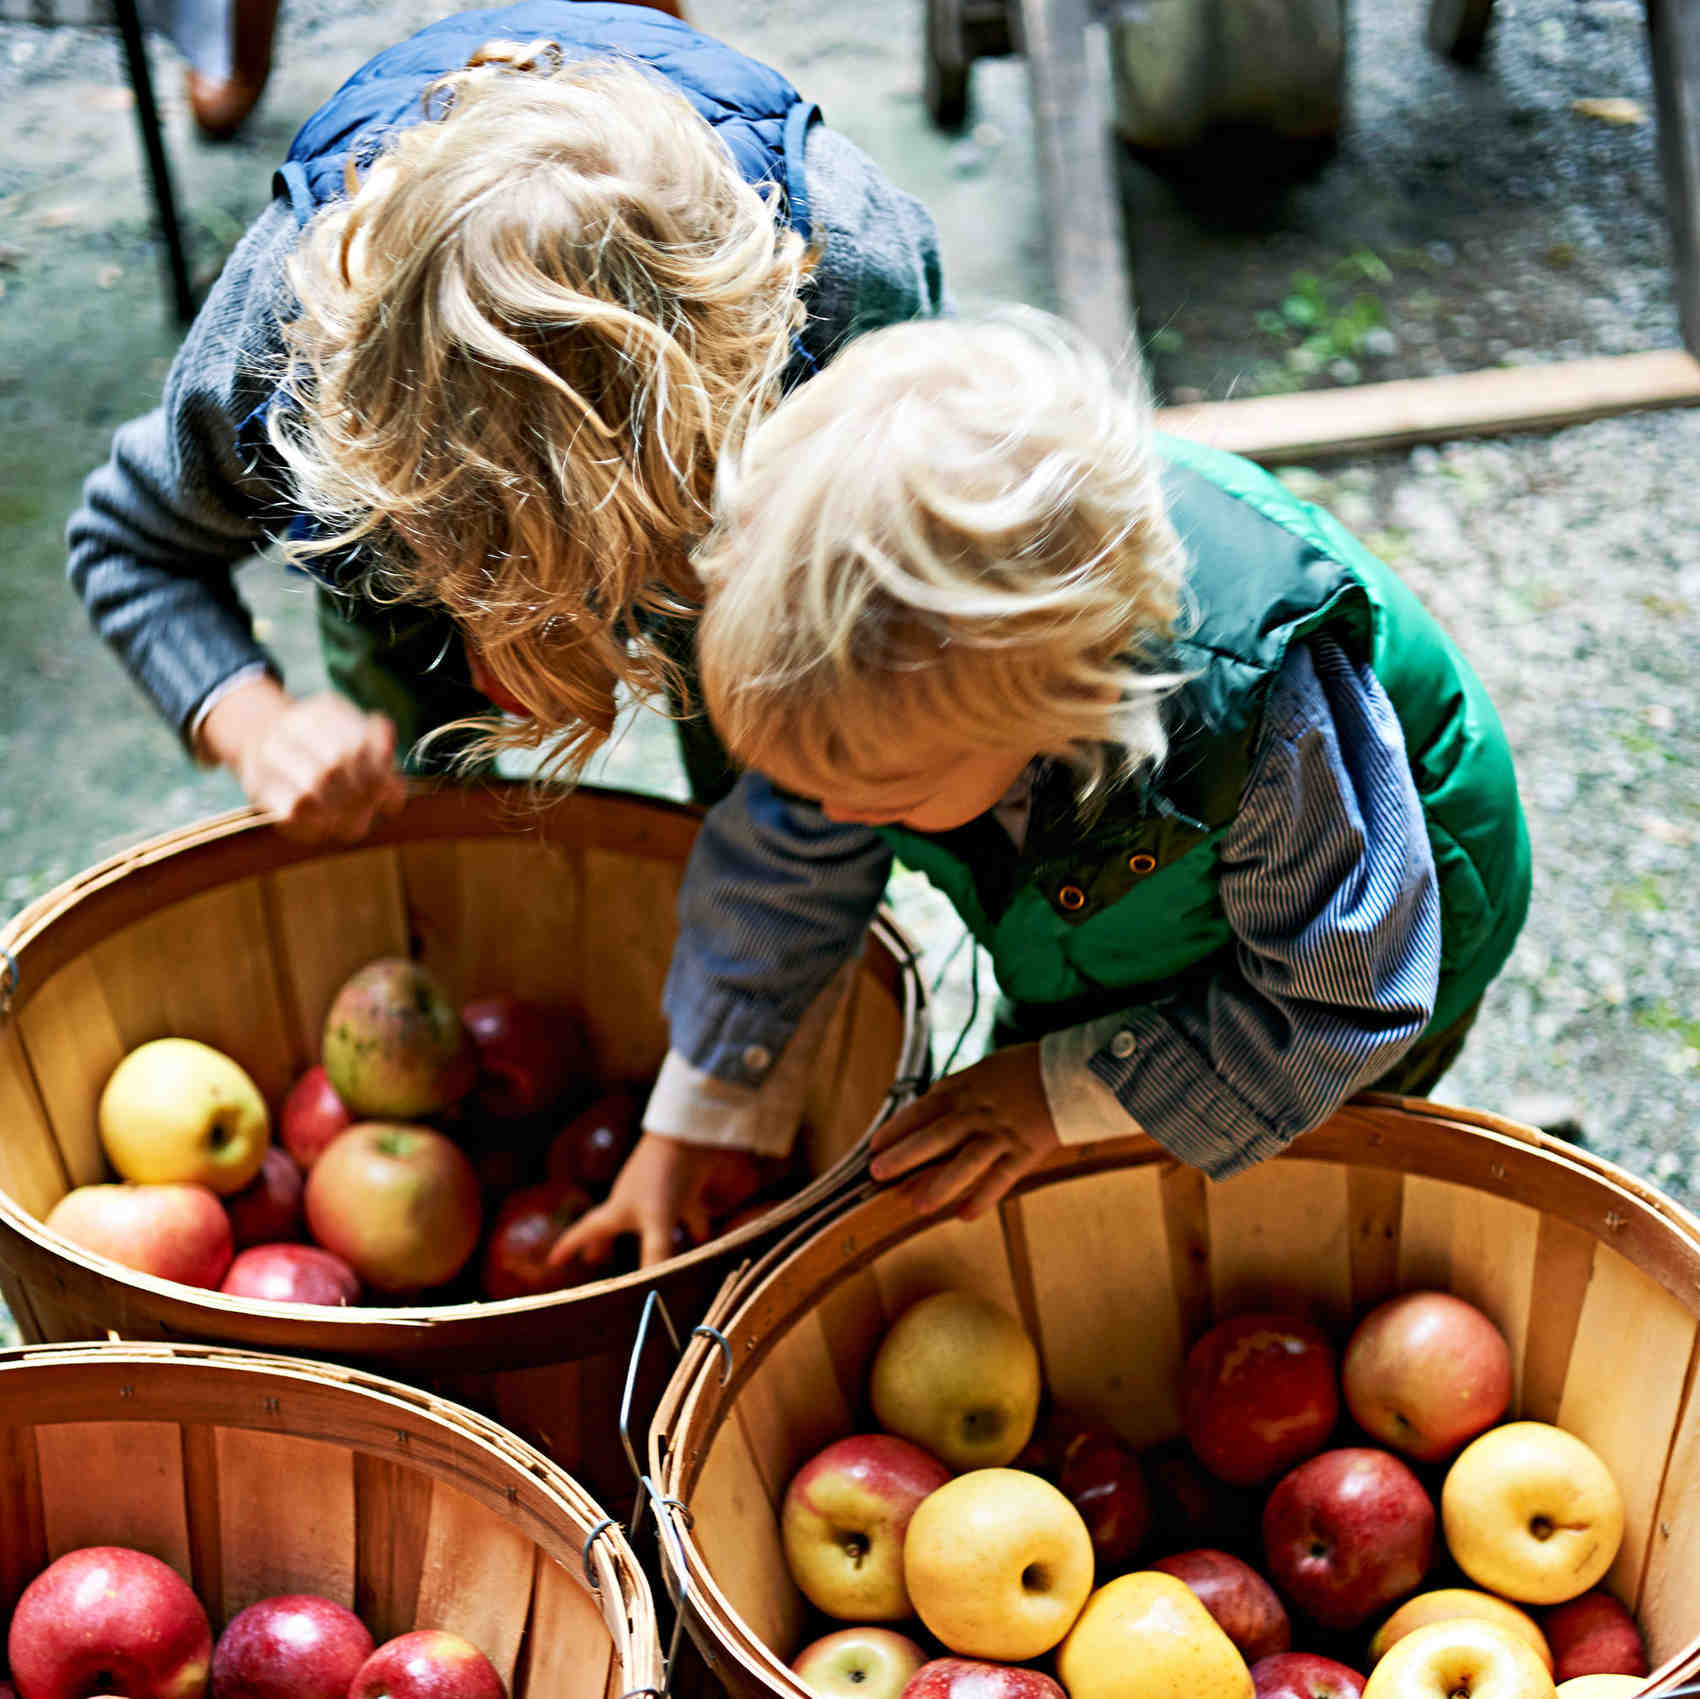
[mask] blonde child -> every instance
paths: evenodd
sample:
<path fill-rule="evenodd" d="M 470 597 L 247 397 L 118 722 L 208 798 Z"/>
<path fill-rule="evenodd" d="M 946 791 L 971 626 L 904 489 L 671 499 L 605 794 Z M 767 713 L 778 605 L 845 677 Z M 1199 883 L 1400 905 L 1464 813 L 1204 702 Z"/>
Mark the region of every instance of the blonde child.
<path fill-rule="evenodd" d="M 1509 753 L 1495 712 L 1465 659 L 1396 576 L 1332 521 L 1246 461 L 1155 435 L 1139 395 L 1053 320 L 1029 312 L 986 322 L 899 326 L 871 335 L 763 422 L 721 474 L 717 528 L 695 557 L 709 594 L 697 638 L 704 698 L 730 752 L 747 766 L 745 823 L 806 798 L 825 825 L 858 822 L 885 844 L 885 858 L 821 857 L 805 870 L 753 832 L 704 834 L 687 920 L 668 995 L 676 1068 L 709 1065 L 718 1041 L 696 1012 L 736 994 L 743 1040 L 785 1055 L 789 1028 L 857 944 L 893 854 L 941 887 L 992 960 L 1004 994 L 997 1048 L 902 1111 L 875 1137 L 875 1178 L 914 1174 L 918 1204 L 985 1210 L 1059 1143 L 1142 1133 L 1217 1178 L 1276 1153 L 1364 1086 L 1424 1093 L 1450 1063 L 1521 925 L 1529 897 L 1529 853 Z M 776 1148 L 795 1106 L 752 1084 L 741 1110 L 750 1142 Z M 658 1172 L 651 1164 L 559 1248 L 591 1247 Z"/>

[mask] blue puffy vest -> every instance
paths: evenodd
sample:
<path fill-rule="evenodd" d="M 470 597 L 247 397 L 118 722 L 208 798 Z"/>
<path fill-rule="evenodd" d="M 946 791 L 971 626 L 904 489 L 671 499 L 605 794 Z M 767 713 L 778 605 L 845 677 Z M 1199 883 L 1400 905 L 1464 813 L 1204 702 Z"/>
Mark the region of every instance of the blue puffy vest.
<path fill-rule="evenodd" d="M 524 43 L 548 38 L 570 58 L 619 56 L 646 64 L 674 87 L 715 128 L 745 179 L 754 185 L 776 184 L 789 223 L 807 241 L 811 236 L 804 171 L 804 135 L 820 113 L 776 71 L 656 10 L 604 0 L 525 0 L 513 6 L 457 13 L 435 23 L 374 56 L 303 124 L 274 180 L 275 193 L 286 194 L 303 226 L 320 206 L 344 193 L 346 163 L 366 164 L 392 131 L 425 118 L 423 92 L 435 79 L 464 66 L 479 48 L 497 38 Z"/>

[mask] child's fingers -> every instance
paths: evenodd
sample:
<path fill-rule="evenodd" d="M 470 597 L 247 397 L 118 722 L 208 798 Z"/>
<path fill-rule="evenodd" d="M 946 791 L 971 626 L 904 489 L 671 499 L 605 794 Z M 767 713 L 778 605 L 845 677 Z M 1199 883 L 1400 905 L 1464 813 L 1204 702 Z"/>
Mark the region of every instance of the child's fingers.
<path fill-rule="evenodd" d="M 648 1268 L 668 1259 L 672 1252 L 672 1240 L 671 1224 L 660 1220 L 651 1220 L 644 1223 L 640 1237 L 640 1254 L 641 1266 Z"/>
<path fill-rule="evenodd" d="M 952 1100 L 944 1088 L 935 1088 L 922 1097 L 902 1108 L 875 1130 L 870 1145 L 871 1151 L 877 1155 L 949 1111 Z"/>
<path fill-rule="evenodd" d="M 907 1137 L 877 1153 L 870 1165 L 873 1179 L 881 1182 L 898 1178 L 943 1156 L 983 1129 L 977 1117 L 964 1113 L 951 1112 L 910 1133 Z"/>
<path fill-rule="evenodd" d="M 992 1209 L 1033 1164 L 1019 1159 L 1013 1152 L 1006 1152 L 972 1187 L 958 1207 L 959 1217 L 972 1221 Z"/>
<path fill-rule="evenodd" d="M 559 1236 L 545 1258 L 546 1266 L 552 1269 L 560 1268 L 576 1258 L 593 1265 L 605 1261 L 611 1252 L 614 1240 L 627 1225 L 610 1204 L 604 1204 L 586 1214 Z"/>
<path fill-rule="evenodd" d="M 994 1137 L 975 1137 L 962 1144 L 953 1157 L 914 1182 L 912 1195 L 918 1210 L 928 1213 L 970 1192 L 981 1179 L 998 1165 L 1008 1151 L 1004 1142 Z"/>

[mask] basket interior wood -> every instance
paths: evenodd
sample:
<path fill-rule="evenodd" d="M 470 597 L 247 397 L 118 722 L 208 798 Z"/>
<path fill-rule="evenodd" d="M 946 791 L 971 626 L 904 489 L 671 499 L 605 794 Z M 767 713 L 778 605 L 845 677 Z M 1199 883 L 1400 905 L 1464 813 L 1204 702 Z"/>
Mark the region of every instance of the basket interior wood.
<path fill-rule="evenodd" d="M 61 897 L 55 913 L 28 912 L 1 936 L 19 962 L 21 985 L 0 1034 L 0 1188 L 38 1219 L 71 1187 L 111 1178 L 98 1142 L 96 1104 L 110 1070 L 135 1045 L 167 1035 L 195 1036 L 236 1058 L 275 1105 L 317 1052 L 326 1009 L 344 978 L 375 956 L 415 953 L 463 1000 L 499 990 L 575 1006 L 590 1035 L 599 1080 L 644 1082 L 667 1051 L 660 997 L 675 937 L 675 903 L 695 818 L 665 805 L 580 791 L 538 824 L 496 804 L 422 798 L 369 848 L 304 856 L 266 830 L 165 841 Z M 832 1167 L 870 1128 L 897 1074 L 908 1014 L 887 934 L 876 937 L 816 1061 L 808 1101 L 807 1151 L 816 1173 Z"/>
<path fill-rule="evenodd" d="M 232 1353 L 202 1362 L 92 1348 L 11 1353 L 0 1362 L 0 1615 L 7 1618 L 24 1586 L 52 1559 L 84 1545 L 134 1546 L 169 1563 L 194 1584 L 217 1634 L 235 1613 L 261 1598 L 290 1591 L 319 1593 L 355 1610 L 379 1642 L 415 1627 L 448 1628 L 482 1647 L 516 1699 L 602 1699 L 654 1680 L 660 1657 L 647 1595 L 628 1548 L 612 1545 L 601 1554 L 596 1591 L 587 1582 L 581 1553 L 596 1514 L 568 1480 L 540 1485 L 535 1455 L 436 1406 L 327 1380 L 307 1365 Z"/>
<path fill-rule="evenodd" d="M 912 1227 L 894 1196 L 874 1193 L 741 1291 L 727 1330 L 738 1369 L 720 1388 L 714 1351 L 699 1345 L 691 1388 L 669 1413 L 663 1489 L 684 1498 L 693 1519 L 685 1537 L 718 1628 L 765 1672 L 763 1691 L 801 1693 L 784 1671 L 806 1619 L 780 1547 L 777 1508 L 792 1472 L 825 1443 L 872 1423 L 863 1399 L 867 1370 L 883 1329 L 915 1297 L 952 1287 L 979 1292 L 1021 1315 L 1037 1341 L 1049 1393 L 1098 1414 L 1139 1447 L 1179 1434 L 1176 1386 L 1186 1346 L 1213 1321 L 1246 1307 L 1295 1307 L 1326 1323 L 1342 1341 L 1351 1317 L 1396 1291 L 1439 1286 L 1480 1305 L 1507 1335 L 1516 1367 L 1515 1413 L 1565 1426 L 1593 1446 L 1613 1471 L 1627 1507 L 1627 1535 L 1606 1584 L 1638 1614 L 1656 1663 L 1700 1661 L 1700 1396 L 1694 1388 L 1700 1272 L 1698 1225 L 1593 1159 L 1404 1112 L 1351 1109 L 1288 1156 L 1221 1184 L 1144 1153 L 1042 1176 L 988 1219 Z"/>

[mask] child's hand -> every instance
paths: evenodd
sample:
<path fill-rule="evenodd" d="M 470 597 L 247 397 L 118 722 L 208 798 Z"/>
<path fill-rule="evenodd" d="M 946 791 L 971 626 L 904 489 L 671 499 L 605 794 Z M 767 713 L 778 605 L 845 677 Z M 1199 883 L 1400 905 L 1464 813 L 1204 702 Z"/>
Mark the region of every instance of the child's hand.
<path fill-rule="evenodd" d="M 747 1152 L 692 1143 L 645 1131 L 622 1168 L 607 1199 L 561 1235 L 546 1258 L 554 1269 L 577 1257 L 593 1266 L 608 1260 L 616 1238 L 629 1232 L 639 1235 L 642 1266 L 648 1267 L 677 1253 L 673 1244 L 674 1229 L 681 1221 L 695 1244 L 709 1239 L 711 1227 L 706 1200 L 714 1196 L 727 1169 L 736 1169 L 740 1176 L 748 1165 Z"/>
<path fill-rule="evenodd" d="M 970 1220 L 991 1208 L 1019 1178 L 1037 1166 L 1060 1143 L 1043 1086 L 1039 1045 L 1030 1042 L 1000 1050 L 941 1081 L 921 1099 L 902 1110 L 875 1132 L 872 1142 L 874 1180 L 884 1182 L 932 1165 L 912 1187 L 916 1207 L 924 1212 L 959 1199 L 958 1215 Z"/>

